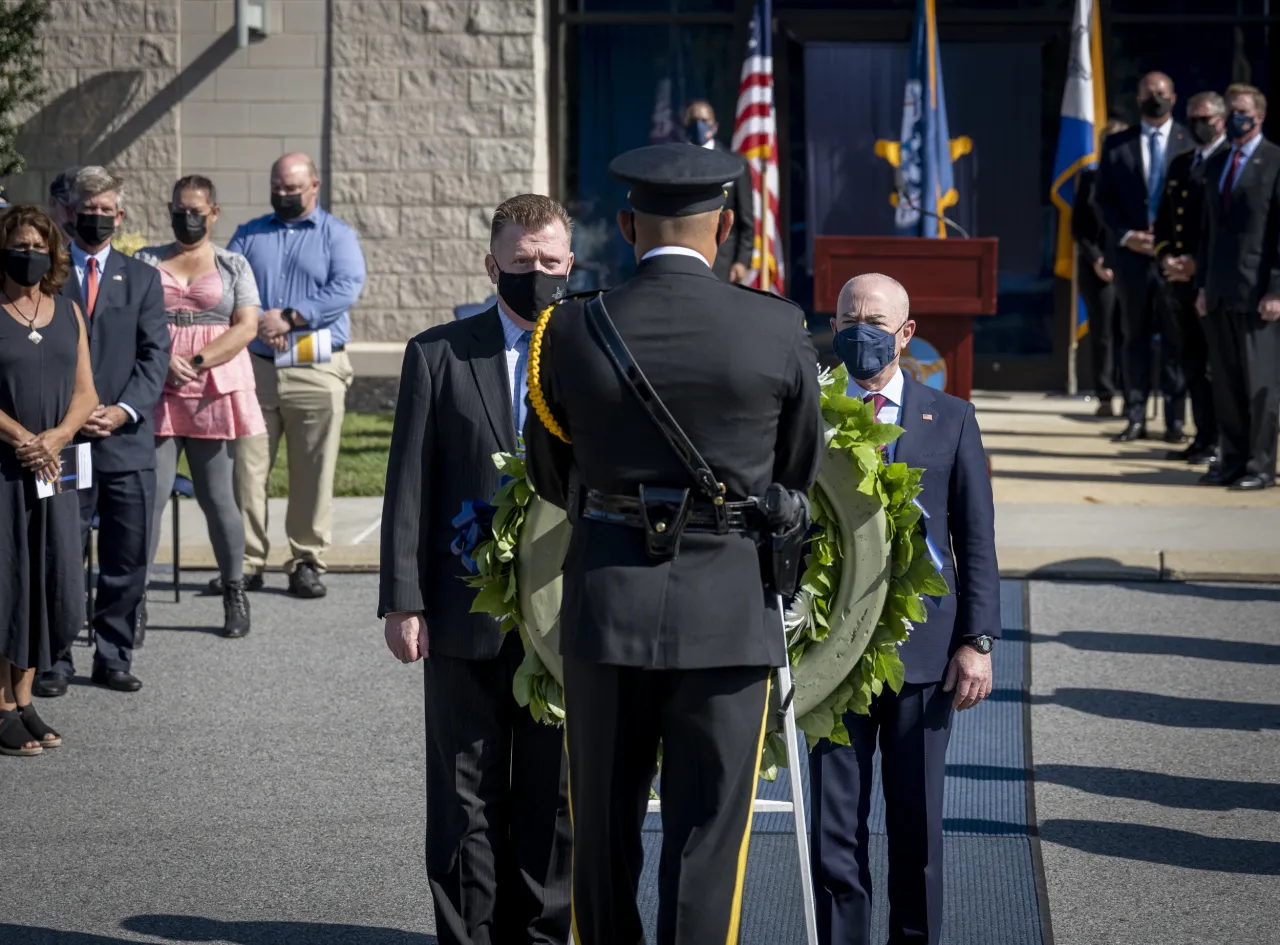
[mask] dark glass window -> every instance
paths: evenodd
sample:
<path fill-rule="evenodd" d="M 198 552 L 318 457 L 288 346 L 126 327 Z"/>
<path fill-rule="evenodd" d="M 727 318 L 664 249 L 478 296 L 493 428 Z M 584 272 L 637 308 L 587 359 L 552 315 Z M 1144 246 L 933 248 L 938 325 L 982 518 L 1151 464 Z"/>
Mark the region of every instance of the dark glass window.
<path fill-rule="evenodd" d="M 690 26 L 586 25 L 572 27 L 566 65 L 569 130 L 566 169 L 566 198 L 576 221 L 574 291 L 617 284 L 634 270 L 633 250 L 619 235 L 614 217 L 626 204 L 626 187 L 610 178 L 607 169 L 612 158 L 626 150 L 682 135 L 684 105 L 692 99 L 707 99 L 717 114 L 720 140 L 727 146 L 732 136 L 742 51 L 736 49 L 731 26 Z"/>

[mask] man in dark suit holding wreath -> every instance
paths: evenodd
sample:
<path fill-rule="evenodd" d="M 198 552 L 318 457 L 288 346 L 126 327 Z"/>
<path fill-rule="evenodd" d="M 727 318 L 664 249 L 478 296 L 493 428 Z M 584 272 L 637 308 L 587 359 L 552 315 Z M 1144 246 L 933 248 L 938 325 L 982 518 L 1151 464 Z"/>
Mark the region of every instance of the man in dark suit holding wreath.
<path fill-rule="evenodd" d="M 423 658 L 427 748 L 427 866 L 440 945 L 565 945 L 570 935 L 570 831 L 561 729 L 538 723 L 513 697 L 513 678 L 524 657 L 519 633 L 503 633 L 493 617 L 470 611 L 476 592 L 464 583 L 465 570 L 449 548 L 456 534 L 451 522 L 467 500 L 489 500 L 501 479 L 491 457 L 498 452 L 516 453 L 524 414 L 529 335 L 538 312 L 563 295 L 573 257 L 570 250 L 571 220 L 561 205 L 542 195 L 520 195 L 505 202 L 494 212 L 486 269 L 497 287 L 498 303 L 482 314 L 431 328 L 410 341 L 405 356 L 388 465 L 382 524 L 379 617 L 386 617 L 385 638 L 393 654 L 406 664 Z"/>
<path fill-rule="evenodd" d="M 924 525 L 941 559 L 941 573 L 953 593 L 940 599 L 926 598 L 927 622 L 913 627 L 900 652 L 906 679 L 899 693 L 886 688 L 872 703 L 868 716 L 848 711 L 843 720 L 852 741 L 848 748 L 824 741 L 812 754 L 811 789 L 813 856 L 820 941 L 825 945 L 871 945 L 871 876 L 867 850 L 873 759 L 878 741 L 881 752 L 889 851 L 889 945 L 939 942 L 943 907 L 942 808 L 946 750 L 954 711 L 973 708 L 992 691 L 991 648 L 1000 634 L 999 577 L 994 538 L 994 504 L 984 451 L 973 405 L 913 380 L 899 364 L 915 329 L 905 288 L 887 275 L 869 274 L 856 277 L 841 290 L 833 323 L 833 348 L 850 372 L 848 395 L 874 404 L 878 421 L 903 427 L 903 435 L 885 448 L 885 461 L 924 469 L 919 500 L 927 515 Z"/>

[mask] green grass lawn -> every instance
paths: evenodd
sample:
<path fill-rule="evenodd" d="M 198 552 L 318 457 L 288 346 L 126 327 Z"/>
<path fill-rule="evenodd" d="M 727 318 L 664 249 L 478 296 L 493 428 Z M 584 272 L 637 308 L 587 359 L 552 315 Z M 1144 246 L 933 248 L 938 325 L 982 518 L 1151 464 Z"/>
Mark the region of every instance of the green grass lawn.
<path fill-rule="evenodd" d="M 387 459 L 392 435 L 393 413 L 388 412 L 371 414 L 347 413 L 344 420 L 334 488 L 335 496 L 379 496 L 383 494 Z M 270 479 L 269 492 L 270 497 L 288 497 L 288 463 L 286 442 L 282 439 Z M 184 455 L 179 462 L 179 473 L 189 476 L 189 469 Z"/>

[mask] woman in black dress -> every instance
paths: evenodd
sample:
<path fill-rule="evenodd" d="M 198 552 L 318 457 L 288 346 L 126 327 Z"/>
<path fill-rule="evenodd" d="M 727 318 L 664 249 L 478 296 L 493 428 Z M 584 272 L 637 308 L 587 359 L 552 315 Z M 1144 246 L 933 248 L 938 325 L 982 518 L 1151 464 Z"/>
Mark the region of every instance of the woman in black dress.
<path fill-rule="evenodd" d="M 32 685 L 37 669 L 47 669 L 53 656 L 71 641 L 50 638 L 61 627 L 78 628 L 83 622 L 85 605 L 78 500 L 74 489 L 39 499 L 36 478 L 57 484 L 61 473 L 61 453 L 97 406 L 85 325 L 76 305 L 58 294 L 69 268 L 63 235 L 39 207 L 20 205 L 0 215 L 0 542 L 0 754 L 27 756 L 61 745 L 61 737 L 40 718 L 32 705 Z"/>

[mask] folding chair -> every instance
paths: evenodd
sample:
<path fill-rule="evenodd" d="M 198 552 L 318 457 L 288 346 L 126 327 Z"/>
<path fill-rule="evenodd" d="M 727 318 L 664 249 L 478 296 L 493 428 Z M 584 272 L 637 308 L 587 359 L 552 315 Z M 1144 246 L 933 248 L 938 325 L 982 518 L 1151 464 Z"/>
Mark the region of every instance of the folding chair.
<path fill-rule="evenodd" d="M 804 803 L 797 729 L 793 702 L 794 692 L 789 662 L 777 669 L 781 710 L 784 723 L 784 736 L 788 757 L 788 768 L 791 796 L 791 801 L 755 799 L 752 813 L 792 813 L 799 864 L 807 945 L 818 945 L 814 891 L 809 845 Z M 786 609 L 780 594 L 777 602 L 781 630 L 786 640 L 785 624 L 781 621 Z M 649 813 L 660 813 L 662 801 L 650 798 L 647 809 Z"/>

